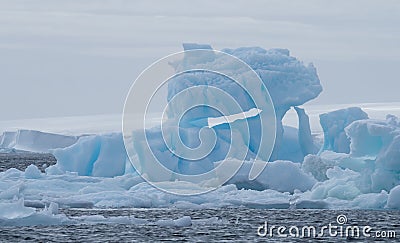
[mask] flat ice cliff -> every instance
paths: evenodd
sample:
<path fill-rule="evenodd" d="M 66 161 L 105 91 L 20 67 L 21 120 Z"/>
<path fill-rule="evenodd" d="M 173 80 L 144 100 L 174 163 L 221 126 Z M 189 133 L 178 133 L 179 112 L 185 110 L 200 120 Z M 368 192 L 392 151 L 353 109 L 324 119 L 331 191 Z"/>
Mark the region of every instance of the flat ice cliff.
<path fill-rule="evenodd" d="M 13 149 L 40 153 L 45 152 L 49 152 L 53 149 L 67 147 L 75 143 L 79 138 L 75 136 L 68 136 L 38 131 L 30 130 L 19 130 L 15 132 L 4 132 L 0 137 L 0 149 Z"/>

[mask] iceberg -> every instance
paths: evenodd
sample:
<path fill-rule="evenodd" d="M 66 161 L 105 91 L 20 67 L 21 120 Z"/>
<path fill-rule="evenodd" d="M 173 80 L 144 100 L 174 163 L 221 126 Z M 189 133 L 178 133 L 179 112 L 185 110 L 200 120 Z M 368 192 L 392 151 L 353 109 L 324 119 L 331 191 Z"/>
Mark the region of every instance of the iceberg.
<path fill-rule="evenodd" d="M 324 135 L 324 144 L 320 149 L 311 134 L 309 119 L 304 109 L 298 106 L 318 96 L 322 89 L 315 69 L 312 65 L 306 66 L 296 59 L 290 56 L 288 51 L 280 49 L 265 50 L 260 48 L 239 48 L 223 50 L 244 60 L 258 73 L 269 90 L 276 110 L 277 129 L 277 140 L 270 160 L 276 162 L 272 162 L 253 180 L 249 180 L 248 175 L 256 153 L 260 114 L 250 116 L 238 113 L 241 119 L 233 119 L 236 115 L 231 113 L 223 114 L 215 110 L 197 107 L 184 115 L 180 124 L 170 121 L 181 113 L 181 104 L 173 102 L 174 97 L 183 90 L 197 84 L 212 84 L 211 86 L 227 90 L 239 100 L 244 111 L 250 111 L 254 105 L 249 97 L 237 85 L 213 73 L 205 74 L 190 73 L 168 81 L 168 99 L 171 103 L 166 111 L 168 118 L 163 125 L 167 132 L 167 140 L 176 141 L 173 130 L 179 130 L 179 134 L 189 148 L 197 148 L 203 139 L 216 147 L 209 155 L 195 162 L 184 160 L 170 152 L 170 146 L 177 146 L 172 142 L 168 144 L 163 143 L 162 131 L 161 127 L 152 127 L 147 129 L 145 134 L 137 134 L 133 141 L 136 156 L 132 159 L 143 162 L 151 159 L 144 136 L 148 139 L 152 152 L 157 156 L 164 158 L 165 166 L 172 171 L 189 175 L 204 173 L 218 167 L 231 145 L 231 139 L 240 141 L 241 132 L 235 131 L 229 135 L 230 125 L 241 122 L 244 117 L 250 124 L 250 140 L 235 144 L 234 151 L 249 151 L 239 171 L 225 185 L 233 184 L 240 188 L 256 190 L 272 190 L 284 193 L 300 191 L 304 193 L 304 200 L 324 200 L 328 198 L 347 201 L 359 200 L 364 195 L 370 195 L 380 202 L 388 200 L 381 196 L 382 191 L 388 192 L 399 183 L 398 140 L 399 120 L 391 115 L 384 121 L 369 119 L 367 114 L 359 108 L 352 107 L 319 115 Z M 53 151 L 58 161 L 56 165 L 47 169 L 47 174 L 54 175 L 75 172 L 83 176 L 116 177 L 135 172 L 130 165 L 123 147 L 122 137 L 119 133 L 80 137 L 77 143 L 69 147 L 57 149 Z M 189 55 L 184 57 L 184 61 L 173 64 L 177 73 L 185 65 L 193 66 L 222 65 L 216 56 L 208 55 L 195 58 Z M 299 119 L 299 128 L 283 126 L 281 120 L 285 114 L 293 106 Z M 196 103 L 203 98 L 218 100 L 219 98 L 212 90 L 203 88 L 199 96 L 196 91 L 184 99 Z M 202 129 L 207 126 L 213 129 L 217 138 L 214 145 L 212 134 L 205 133 L 199 139 Z M 211 49 L 211 47 L 193 44 L 184 45 L 184 50 L 201 49 Z M 159 175 L 159 181 L 175 180 L 169 175 Z M 238 164 L 235 154 L 231 152 L 230 164 Z M 210 121 L 218 121 L 212 126 L 208 126 Z M 116 201 L 111 205 L 119 205 Z M 256 163 L 266 163 L 267 160 Z M 379 203 L 380 209 L 383 204 Z M 110 169 L 111 164 L 115 165 Z M 286 90 L 286 94 L 281 93 Z"/>
<path fill-rule="evenodd" d="M 71 207 L 78 208 L 123 208 L 127 207 L 142 208 L 174 207 L 181 208 L 210 208 L 232 206 L 243 206 L 253 208 L 328 208 L 335 209 L 342 208 L 351 209 L 370 208 L 379 209 L 388 208 L 395 209 L 399 208 L 398 186 L 393 188 L 389 193 L 384 190 L 377 192 L 372 192 L 365 177 L 372 174 L 367 170 L 354 171 L 340 164 L 351 156 L 328 151 L 320 155 L 325 160 L 335 161 L 335 165 L 326 164 L 327 170 L 323 169 L 319 174 L 324 174 L 327 178 L 321 178 L 319 182 L 299 164 L 287 161 L 277 161 L 269 163 L 263 173 L 253 181 L 249 181 L 247 176 L 251 163 L 247 162 L 230 182 L 214 191 L 205 194 L 189 196 L 175 195 L 164 192 L 148 184 L 136 172 L 110 178 L 106 177 L 80 176 L 76 173 L 66 172 L 59 174 L 40 173 L 32 164 L 29 169 L 22 171 L 11 169 L 0 173 L 0 205 L 4 210 L 0 220 L 2 225 L 29 225 L 54 224 L 95 223 L 146 223 L 127 218 L 67 218 L 62 214 L 57 214 L 57 208 Z M 195 192 L 196 185 L 174 181 L 166 181 L 167 186 L 178 187 L 182 190 Z M 189 225 L 189 220 L 185 219 L 181 222 L 169 221 L 163 221 L 158 223 L 172 226 Z M 32 207 L 39 208 L 45 208 L 46 210 L 33 210 Z M 245 190 L 240 188 L 251 188 Z M 308 155 L 314 157 L 318 155 Z M 240 161 L 230 161 L 234 163 Z M 21 200 L 16 203 L 16 199 Z"/>
<path fill-rule="evenodd" d="M 305 208 L 354 209 L 400 209 L 400 119 L 389 114 L 385 120 L 370 119 L 364 111 L 356 106 L 319 115 L 325 141 L 321 148 L 311 133 L 309 118 L 302 105 L 318 96 L 322 90 L 315 68 L 311 65 L 305 66 L 285 49 L 240 48 L 223 50 L 243 60 L 254 69 L 270 92 L 270 100 L 260 88 L 247 84 L 249 89 L 255 90 L 261 106 L 256 108 L 255 103 L 242 87 L 215 73 L 189 73 L 169 80 L 166 100 L 171 101 L 165 112 L 166 118 L 160 126 L 148 126 L 144 132 L 134 133 L 131 142 L 136 157 L 128 158 L 124 145 L 124 136 L 120 133 L 74 136 L 66 136 L 33 131 L 5 132 L 1 137 L 1 147 L 52 152 L 57 160 L 57 164 L 46 169 L 45 174 L 32 164 L 24 172 L 13 168 L 0 173 L 0 225 L 22 225 L 91 223 L 149 224 L 159 226 L 189 227 L 190 225 L 206 223 L 185 217 L 177 219 L 164 219 L 152 222 L 126 217 L 108 217 L 98 216 L 68 217 L 58 212 L 58 208 L 72 207 L 79 208 L 155 208 L 172 207 L 181 208 L 240 207 L 286 209 Z M 173 173 L 158 176 L 163 189 L 174 188 L 187 196 L 167 193 L 152 186 L 133 169 L 130 158 L 143 167 L 137 169 L 150 172 L 153 168 L 144 163 L 152 159 L 152 153 L 163 158 L 164 164 L 170 171 L 187 175 L 198 175 L 214 169 L 218 179 L 225 169 L 239 168 L 233 177 L 210 192 L 198 195 L 200 185 L 189 181 L 174 180 Z M 261 125 L 260 119 L 267 118 L 269 101 L 273 103 L 277 113 L 272 113 L 275 122 L 276 142 L 270 156 L 255 159 L 258 151 Z M 183 66 L 200 67 L 229 65 L 218 59 L 218 55 L 205 55 L 196 57 L 188 55 L 181 61 L 172 64 L 177 73 Z M 182 115 L 182 102 L 174 101 L 174 97 L 194 85 L 202 86 L 183 99 L 190 104 L 215 102 L 220 104 L 217 109 L 195 107 Z M 193 153 L 182 154 L 190 158 L 185 160 L 170 152 L 180 146 L 177 141 L 180 137 L 190 151 L 205 142 L 206 147 Z M 299 123 L 298 127 L 283 126 L 282 119 L 292 107 L 296 112 Z M 249 178 L 252 165 L 267 165 L 254 180 Z M 225 103 L 220 90 L 225 90 L 241 104 Z M 184 50 L 204 49 L 213 50 L 210 45 L 184 44 Z M 194 162 L 190 155 L 206 154 L 210 153 Z M 209 181 L 203 185 L 212 187 L 214 181 Z M 226 161 L 227 167 L 219 166 Z M 243 139 L 244 135 L 249 135 L 249 139 Z M 246 130 L 244 123 L 250 124 Z M 210 219 L 211 223 L 219 220 Z M 237 159 L 244 156 L 244 160 Z"/>
<path fill-rule="evenodd" d="M 278 151 L 292 144 L 286 144 L 283 140 L 285 129 L 282 124 L 282 120 L 286 113 L 290 108 L 299 106 L 317 97 L 323 91 L 315 67 L 311 64 L 304 66 L 302 62 L 291 56 L 288 49 L 273 49 L 267 50 L 257 47 L 245 47 L 247 48 L 229 49 L 222 49 L 222 51 L 238 58 L 247 63 L 259 76 L 270 94 L 276 113 L 277 131 L 274 151 L 270 160 L 286 159 L 292 156 Z M 197 74 L 192 74 L 193 77 L 184 77 L 171 80 L 168 85 L 168 99 L 169 101 L 176 95 L 183 90 L 196 85 L 205 84 L 214 86 L 230 92 L 235 96 L 239 104 L 244 105 L 246 110 L 252 108 L 252 102 L 250 97 L 246 96 L 241 89 L 237 87 L 231 82 L 224 81 L 220 78 L 212 77 L 208 79 L 202 74 L 201 78 L 196 78 Z M 194 59 L 190 56 L 184 59 L 181 65 L 189 65 L 194 68 L 210 65 L 224 65 L 217 61 L 209 62 L 209 64 L 203 64 L 204 60 Z M 298 112 L 302 127 L 302 131 L 307 131 L 307 123 L 303 120 L 307 119 L 304 110 L 298 110 Z M 184 50 L 199 49 L 203 49 L 203 45 L 184 45 Z M 172 104 L 171 110 L 179 116 L 180 110 L 179 104 Z M 259 128 L 255 127 L 251 130 L 251 137 L 257 138 Z M 215 116 L 214 112 L 201 110 L 202 115 L 207 116 Z M 314 148 L 307 148 L 302 154 L 315 153 Z M 310 143 L 310 141 L 301 138 L 302 142 Z M 179 72 L 181 67 L 178 65 L 175 71 Z M 197 96 L 194 94 L 187 99 L 192 99 Z M 258 147 L 255 145 L 250 143 L 250 147 Z M 305 146 L 313 147 L 313 143 Z M 206 47 L 211 50 L 211 45 Z M 256 87 L 250 87 L 253 89 L 259 89 Z M 215 98 L 210 95 L 209 99 Z M 251 151 L 255 152 L 256 148 Z M 174 117 L 174 113 L 170 116 Z M 267 160 L 270 158 L 263 158 Z"/>
<path fill-rule="evenodd" d="M 386 120 L 363 119 L 354 121 L 343 129 L 350 142 L 349 153 L 339 153 L 332 151 L 325 151 L 318 155 L 310 155 L 306 157 L 302 165 L 303 170 L 312 174 L 319 182 L 314 185 L 309 194 L 310 198 L 314 199 L 333 198 L 341 200 L 352 201 L 353 204 L 357 204 L 364 208 L 398 208 L 399 203 L 397 199 L 398 189 L 400 182 L 400 165 L 398 161 L 400 148 L 399 139 L 400 126 L 398 118 L 389 114 Z M 371 197 L 370 204 L 362 202 L 361 198 L 366 198 Z M 343 142 L 343 147 L 348 144 L 348 140 L 335 140 Z M 335 113 L 337 114 L 344 111 L 342 110 Z"/>
<path fill-rule="evenodd" d="M 386 121 L 376 120 L 363 120 L 354 122 L 346 128 L 346 132 L 350 138 L 351 142 L 350 149 L 350 155 L 354 157 L 366 157 L 365 161 L 374 161 L 375 169 L 371 176 L 371 189 L 374 191 L 384 190 L 389 191 L 395 186 L 400 184 L 400 123 L 398 118 L 388 114 Z"/>
<path fill-rule="evenodd" d="M 273 104 L 277 112 L 275 118 L 277 126 L 275 146 L 271 157 L 262 157 L 266 161 L 285 160 L 301 162 L 307 154 L 315 154 L 318 150 L 312 139 L 308 117 L 305 111 L 298 106 L 318 96 L 322 89 L 315 69 L 312 65 L 304 66 L 299 60 L 290 56 L 288 50 L 278 49 L 265 50 L 261 48 L 252 48 L 224 49 L 223 51 L 244 61 L 254 69 L 270 92 Z M 211 127 L 216 134 L 215 147 L 207 157 L 194 162 L 182 159 L 170 152 L 170 146 L 178 146 L 172 143 L 168 144 L 162 143 L 162 130 L 159 126 L 146 130 L 146 136 L 151 147 L 151 151 L 157 157 L 162 157 L 166 167 L 172 171 L 185 174 L 201 174 L 215 168 L 215 164 L 227 156 L 232 140 L 242 141 L 236 143 L 229 155 L 238 158 L 242 157 L 243 151 L 248 151 L 245 160 L 253 159 L 258 151 L 260 136 L 260 116 L 268 112 L 267 108 L 257 116 L 247 116 L 245 121 L 236 120 L 235 124 L 229 123 Z M 113 146 L 100 146 L 102 137 L 107 140 L 107 135 L 82 137 L 73 145 L 55 149 L 53 153 L 57 159 L 57 165 L 47 169 L 48 173 L 62 173 L 66 171 L 76 172 L 81 175 L 107 176 L 111 177 L 124 174 L 123 166 L 126 160 L 126 156 L 120 139 L 114 135 Z M 177 103 L 172 99 L 183 90 L 196 85 L 207 85 L 208 89 L 204 88 L 192 92 L 200 92 L 201 96 L 194 93 L 184 99 L 189 103 L 204 103 L 204 97 L 211 101 L 216 101 L 220 99 L 219 93 L 215 93 L 210 87 L 214 87 L 222 89 L 235 97 L 242 110 L 249 111 L 254 108 L 254 102 L 244 90 L 234 82 L 212 73 L 189 73 L 169 80 L 168 85 L 168 95 L 167 100 L 171 102 L 167 109 L 168 119 L 172 120 L 181 113 L 182 100 Z M 195 149 L 200 143 L 198 135 L 203 129 L 198 124 L 203 119 L 211 119 L 223 118 L 222 114 L 212 109 L 206 109 L 202 107 L 196 107 L 182 117 L 182 123 L 177 126 L 168 121 L 163 124 L 164 128 L 168 130 L 166 140 L 172 141 L 179 139 L 169 135 L 174 133 L 177 128 L 184 144 Z M 198 66 L 206 67 L 212 65 L 224 66 L 223 60 L 207 57 L 194 58 L 193 55 L 185 55 L 183 61 L 173 64 L 177 73 L 186 65 L 194 68 Z M 149 161 L 151 154 L 146 150 L 147 144 L 143 144 L 144 138 L 142 134 L 134 134 L 134 153 L 137 161 Z M 298 116 L 300 129 L 282 126 L 282 118 L 291 107 L 295 107 Z M 240 139 L 245 133 L 239 129 L 230 134 L 230 126 L 234 125 L 243 127 L 242 122 L 249 122 L 249 141 Z M 212 49 L 209 45 L 184 44 L 184 50 L 203 49 Z M 103 164 L 112 163 L 116 163 L 116 170 L 104 170 L 99 167 Z M 257 99 L 267 102 L 265 94 L 259 91 Z M 222 110 L 232 110 L 224 102 L 220 102 Z M 204 139 L 211 144 L 213 134 L 209 133 Z M 225 118 L 236 113 L 225 112 Z M 250 82 L 248 88 L 257 91 L 257 87 L 252 87 Z M 99 156 L 109 162 L 101 162 Z"/>
<path fill-rule="evenodd" d="M 359 120 L 368 119 L 368 115 L 358 107 L 349 107 L 351 108 L 342 109 L 320 115 L 320 123 L 324 133 L 324 142 L 323 146 L 320 150 L 329 150 L 340 153 L 350 153 L 350 140 L 347 136 L 345 132 L 345 128 L 353 122 Z"/>
<path fill-rule="evenodd" d="M 300 106 L 309 101 L 317 97 L 322 91 L 322 87 L 315 68 L 312 63 L 306 66 L 302 62 L 291 56 L 289 50 L 285 49 L 273 49 L 267 50 L 257 47 L 251 47 L 249 48 L 225 49 L 221 50 L 235 56 L 248 63 L 250 67 L 256 71 L 268 89 L 274 104 L 277 120 L 277 131 L 274 151 L 270 160 L 287 159 L 291 159 L 291 154 L 280 152 L 281 149 L 292 144 L 285 144 L 284 136 L 285 128 L 282 124 L 283 119 L 288 110 L 292 107 Z M 302 113 L 298 113 L 299 119 L 303 122 L 301 118 Z M 307 131 L 305 125 L 302 125 L 303 131 Z M 311 143 L 306 146 L 313 146 Z M 296 154 L 292 157 L 296 159 Z M 304 141 L 301 137 L 300 141 Z"/>
<path fill-rule="evenodd" d="M 78 139 L 78 136 L 69 136 L 63 135 L 32 130 L 19 130 L 15 132 L 4 132 L 0 138 L 0 148 L 14 149 L 32 152 L 47 153 L 54 149 L 59 148 L 63 148 L 75 144 Z"/>
<path fill-rule="evenodd" d="M 84 136 L 79 138 L 77 142 L 70 146 L 65 148 L 61 148 L 52 150 L 53 155 L 56 157 L 57 161 L 56 165 L 51 166 L 46 169 L 47 173 L 54 174 L 69 172 L 76 172 L 80 175 L 85 176 L 112 177 L 125 174 L 126 164 L 128 160 L 123 143 L 122 136 L 120 133 L 112 133 L 111 134 Z"/>
<path fill-rule="evenodd" d="M 302 62 L 291 56 L 288 50 L 278 49 L 265 50 L 257 47 L 221 50 L 224 54 L 212 51 L 209 45 L 184 44 L 185 52 L 181 60 L 170 62 L 176 72 L 167 82 L 167 105 L 163 122 L 159 127 L 146 127 L 145 131 L 124 130 L 124 135 L 131 136 L 132 141 L 125 141 L 128 147 L 128 153 L 134 160 L 135 167 L 151 181 L 175 180 L 184 175 L 206 175 L 216 167 L 216 163 L 228 158 L 248 161 L 254 159 L 266 161 L 286 160 L 301 162 L 307 154 L 314 154 L 319 151 L 312 139 L 308 116 L 299 106 L 318 96 L 322 89 L 316 70 L 312 64 L 305 66 Z M 296 107 L 301 129 L 282 126 L 282 119 L 291 107 Z M 129 94 L 125 107 L 125 112 L 133 109 L 130 100 Z M 246 112 L 254 110 L 260 111 L 257 115 L 247 116 Z M 154 171 L 166 169 L 171 172 L 159 173 L 152 175 Z M 162 166 L 154 165 L 158 162 L 162 161 Z M 217 122 L 210 127 L 209 121 Z M 199 49 L 208 51 L 199 53 Z M 241 119 L 232 119 L 235 115 Z M 231 75 L 220 75 L 227 72 Z M 250 169 L 250 179 L 253 173 Z M 149 161 L 156 161 L 150 165 Z M 146 107 L 152 107 L 151 103 Z M 227 120 L 221 123 L 221 119 Z"/>

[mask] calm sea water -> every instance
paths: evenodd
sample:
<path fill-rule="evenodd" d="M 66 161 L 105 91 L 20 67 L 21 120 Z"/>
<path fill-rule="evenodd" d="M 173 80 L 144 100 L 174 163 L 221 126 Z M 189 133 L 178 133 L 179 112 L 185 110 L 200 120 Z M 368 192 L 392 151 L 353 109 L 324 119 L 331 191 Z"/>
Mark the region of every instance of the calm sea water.
<path fill-rule="evenodd" d="M 143 242 L 166 241 L 215 242 L 228 242 L 235 241 L 239 242 L 250 241 L 293 242 L 335 242 L 339 241 L 362 242 L 386 241 L 391 242 L 400 242 L 400 211 L 343 210 L 339 211 L 331 210 L 273 210 L 242 208 L 205 209 L 90 209 L 62 209 L 61 211 L 70 217 L 89 215 L 101 215 L 105 217 L 122 216 L 129 216 L 145 219 L 152 222 L 162 219 L 175 219 L 185 216 L 190 216 L 193 220 L 217 217 L 219 222 L 202 225 L 197 223 L 187 227 L 162 227 L 155 224 L 143 225 L 103 224 L 88 224 L 59 226 L 9 227 L 0 227 L 0 242 L 118 242 L 130 242 L 134 241 Z M 330 224 L 334 226 L 341 226 L 336 222 L 339 215 L 346 216 L 347 222 L 341 227 L 354 226 L 358 227 L 362 231 L 367 226 L 371 228 L 369 237 L 364 237 L 361 232 L 359 238 L 347 237 L 344 233 L 340 235 L 339 227 L 333 231 L 339 235 L 330 235 L 326 229 L 323 236 L 311 237 L 307 234 L 303 237 L 292 236 L 278 237 L 277 228 L 281 226 L 286 228 L 285 234 L 289 234 L 289 228 L 295 234 L 295 229 L 301 230 L 305 227 L 314 227 L 320 233 L 321 228 Z M 17 166 L 20 170 L 32 163 L 39 165 L 54 163 L 54 158 L 48 155 L 8 155 L 2 154 L 0 158 L 0 170 Z M 389 237 L 377 238 L 377 233 L 384 234 Z M 265 229 L 269 229 L 266 236 L 258 236 L 265 234 Z M 271 226 L 275 226 L 270 237 Z"/>

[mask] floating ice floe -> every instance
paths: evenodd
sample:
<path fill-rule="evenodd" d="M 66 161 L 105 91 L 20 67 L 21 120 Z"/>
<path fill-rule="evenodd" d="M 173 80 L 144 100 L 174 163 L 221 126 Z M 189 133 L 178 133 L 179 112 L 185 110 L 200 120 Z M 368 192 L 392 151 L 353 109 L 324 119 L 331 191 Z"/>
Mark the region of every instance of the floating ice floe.
<path fill-rule="evenodd" d="M 199 219 L 192 220 L 190 216 L 185 216 L 175 219 L 162 219 L 153 221 L 145 219 L 141 219 L 129 216 L 115 216 L 105 217 L 101 215 L 93 215 L 73 216 L 69 217 L 64 214 L 59 212 L 57 203 L 50 203 L 49 206 L 39 210 L 29 207 L 24 206 L 23 198 L 19 200 L 5 203 L 0 203 L 0 226 L 38 226 L 61 225 L 88 224 L 122 224 L 145 225 L 167 227 L 190 227 L 193 225 L 214 225 L 223 223 L 223 221 L 215 217 L 211 218 Z"/>

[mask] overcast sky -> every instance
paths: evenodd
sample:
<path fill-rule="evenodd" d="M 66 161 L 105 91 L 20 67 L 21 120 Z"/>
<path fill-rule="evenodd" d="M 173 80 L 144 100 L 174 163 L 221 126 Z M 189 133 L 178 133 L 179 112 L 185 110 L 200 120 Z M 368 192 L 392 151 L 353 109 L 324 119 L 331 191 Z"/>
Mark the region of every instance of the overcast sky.
<path fill-rule="evenodd" d="M 210 43 L 215 49 L 255 46 L 266 48 L 288 48 L 292 55 L 306 62 L 313 62 L 318 71 L 324 90 L 320 97 L 311 103 L 320 104 L 378 102 L 400 101 L 400 82 L 399 78 L 400 62 L 400 1 L 377 0 L 303 1 L 262 1 L 236 0 L 216 1 L 212 0 L 190 1 L 76 0 L 0 0 L 0 120 L 115 113 L 121 112 L 125 98 L 131 84 L 142 70 L 157 59 L 174 52 L 180 51 L 182 42 Z"/>

